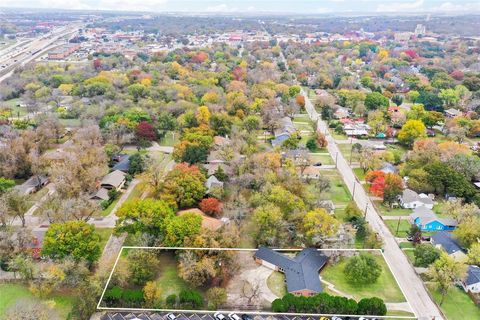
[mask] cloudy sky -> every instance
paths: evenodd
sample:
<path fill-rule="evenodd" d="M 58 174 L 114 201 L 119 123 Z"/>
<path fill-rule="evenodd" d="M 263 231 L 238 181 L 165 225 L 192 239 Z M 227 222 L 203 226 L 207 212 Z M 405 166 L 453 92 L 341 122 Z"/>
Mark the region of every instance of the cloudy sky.
<path fill-rule="evenodd" d="M 83 9 L 106 10 L 141 11 L 157 12 L 176 11 L 201 12 L 277 12 L 312 13 L 357 12 L 432 12 L 455 13 L 465 13 L 480 12 L 480 0 L 449 0 L 346 0 L 254 0 L 0 0 L 0 7 L 63 9 Z"/>

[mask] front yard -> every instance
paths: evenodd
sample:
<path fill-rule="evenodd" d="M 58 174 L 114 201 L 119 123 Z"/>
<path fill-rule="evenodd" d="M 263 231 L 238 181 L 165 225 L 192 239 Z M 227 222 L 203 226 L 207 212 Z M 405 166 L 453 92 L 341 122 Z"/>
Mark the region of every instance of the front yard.
<path fill-rule="evenodd" d="M 382 255 L 375 255 L 374 258 L 382 266 L 382 272 L 376 283 L 365 285 L 356 285 L 349 283 L 346 279 L 344 272 L 345 267 L 348 261 L 348 258 L 342 258 L 338 264 L 328 264 L 321 272 L 322 279 L 334 284 L 335 289 L 350 295 L 357 301 L 363 298 L 378 297 L 384 300 L 386 303 L 391 302 L 405 302 L 406 300 L 401 291 L 394 277 L 384 259 Z"/>
<path fill-rule="evenodd" d="M 449 290 L 442 305 L 443 306 L 439 306 L 449 320 L 457 320 L 476 319 L 480 319 L 480 308 L 476 306 L 467 294 L 461 288 L 455 287 Z M 427 283 L 427 287 L 433 298 L 438 305 L 441 300 L 441 296 L 439 292 L 432 283 Z"/>

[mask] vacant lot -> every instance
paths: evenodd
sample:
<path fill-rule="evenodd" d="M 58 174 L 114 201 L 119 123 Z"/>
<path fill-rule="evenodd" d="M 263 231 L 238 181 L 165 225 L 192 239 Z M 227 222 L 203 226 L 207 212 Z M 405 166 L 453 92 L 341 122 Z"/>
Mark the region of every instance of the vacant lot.
<path fill-rule="evenodd" d="M 454 287 L 449 290 L 441 307 L 442 310 L 445 314 L 449 320 L 457 320 L 476 319 L 480 319 L 480 310 L 463 290 L 457 287 Z M 438 305 L 441 300 L 441 296 L 439 292 L 432 283 L 428 283 L 427 286 L 435 301 Z"/>

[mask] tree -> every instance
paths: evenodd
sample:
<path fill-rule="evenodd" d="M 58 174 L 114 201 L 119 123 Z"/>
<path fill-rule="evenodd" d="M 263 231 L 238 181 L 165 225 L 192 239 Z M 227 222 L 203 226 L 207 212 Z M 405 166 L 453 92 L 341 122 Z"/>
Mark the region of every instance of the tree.
<path fill-rule="evenodd" d="M 371 297 L 373 298 L 365 298 L 361 299 L 358 303 L 357 314 L 366 315 L 372 315 L 379 316 L 386 315 L 387 313 L 387 308 L 384 301 L 382 299 L 375 297 Z"/>
<path fill-rule="evenodd" d="M 392 101 L 395 105 L 400 106 L 403 102 L 403 97 L 400 95 L 394 95 L 391 100 L 392 100 Z"/>
<path fill-rule="evenodd" d="M 312 137 L 308 139 L 306 143 L 306 148 L 311 152 L 316 152 L 318 150 L 318 146 L 315 138 L 313 137 Z"/>
<path fill-rule="evenodd" d="M 423 121 L 426 126 L 430 128 L 441 123 L 445 121 L 445 117 L 443 114 L 443 113 L 435 111 L 427 111 L 421 120 Z"/>
<path fill-rule="evenodd" d="M 18 254 L 18 255 L 8 263 L 9 269 L 13 271 L 15 276 L 15 274 L 17 271 L 20 275 L 22 279 L 29 280 L 33 279 L 33 275 L 34 267 L 33 261 L 31 257 L 27 255 L 23 254 Z"/>
<path fill-rule="evenodd" d="M 206 298 L 208 302 L 208 308 L 211 310 L 216 310 L 221 306 L 226 303 L 227 299 L 226 289 L 219 287 L 213 287 L 209 289 L 208 289 L 206 293 Z"/>
<path fill-rule="evenodd" d="M 209 110 L 207 106 L 200 106 L 197 110 L 196 119 L 199 124 L 201 124 L 208 125 L 210 120 L 211 115 Z M 207 92 L 206 96 L 208 94 Z M 205 94 L 204 97 L 205 99 Z"/>
<path fill-rule="evenodd" d="M 218 199 L 214 198 L 205 198 L 204 200 L 203 198 L 199 205 L 200 209 L 205 213 L 209 215 L 217 216 L 221 214 L 222 209 L 222 205 L 220 201 Z"/>
<path fill-rule="evenodd" d="M 389 103 L 389 99 L 380 93 L 377 92 L 367 93 L 365 100 L 365 107 L 369 110 L 376 110 L 380 108 L 387 107 L 388 107 Z"/>
<path fill-rule="evenodd" d="M 472 244 L 468 251 L 469 264 L 480 266 L 480 243 L 477 242 Z"/>
<path fill-rule="evenodd" d="M 442 298 L 441 297 L 440 306 L 441 306 L 448 291 L 454 284 L 458 279 L 463 279 L 466 273 L 466 266 L 462 263 L 455 261 L 453 257 L 450 257 L 447 253 L 443 252 L 437 260 L 430 266 L 427 274 L 433 282 L 436 282 L 437 286 Z"/>
<path fill-rule="evenodd" d="M 416 224 L 412 224 L 408 233 L 408 236 L 412 238 L 412 241 L 415 246 L 421 243 L 422 238 L 422 234 L 421 230 Z"/>
<path fill-rule="evenodd" d="M 0 177 L 0 194 L 2 194 L 11 188 L 15 186 L 15 181 L 13 180 L 2 177 Z"/>
<path fill-rule="evenodd" d="M 3 194 L 1 199 L 5 206 L 8 215 L 12 217 L 18 217 L 22 223 L 22 227 L 25 227 L 26 223 L 26 214 L 28 209 L 30 208 L 27 196 L 14 189 L 11 189 Z"/>
<path fill-rule="evenodd" d="M 324 134 L 319 131 L 317 131 L 316 136 L 316 141 L 319 148 L 326 148 L 328 146 L 328 142 L 326 138 L 325 134 Z"/>
<path fill-rule="evenodd" d="M 21 298 L 23 299 L 18 299 L 15 303 L 8 307 L 3 316 L 4 319 L 8 319 L 37 320 L 60 320 L 61 318 L 59 314 L 54 309 L 43 302 L 35 299 L 31 299 Z"/>
<path fill-rule="evenodd" d="M 246 305 L 251 305 L 254 300 L 258 299 L 261 293 L 261 288 L 262 288 L 259 281 L 253 281 L 253 283 L 248 281 L 244 280 L 242 284 L 240 296 L 245 299 L 246 299 Z"/>
<path fill-rule="evenodd" d="M 415 260 L 414 265 L 417 267 L 428 267 L 440 257 L 440 251 L 430 244 L 420 244 L 415 247 L 414 254 Z"/>
<path fill-rule="evenodd" d="M 285 221 L 284 221 L 282 213 L 277 205 L 271 204 L 266 204 L 255 209 L 252 218 L 254 225 L 254 230 L 252 235 L 258 245 L 275 246 L 279 246 L 279 244 L 284 243 L 287 234 Z"/>
<path fill-rule="evenodd" d="M 69 256 L 73 257 L 76 261 L 84 259 L 92 264 L 100 257 L 101 251 L 99 244 L 100 240 L 100 236 L 95 231 L 94 226 L 82 221 L 71 221 L 63 223 L 55 223 L 50 225 L 45 235 L 42 250 L 42 255 L 49 256 L 55 259 L 63 259 Z"/>
<path fill-rule="evenodd" d="M 145 233 L 158 237 L 164 235 L 165 231 L 165 222 L 166 218 L 171 217 L 175 215 L 172 207 L 164 201 L 148 198 L 143 200 L 137 199 L 124 202 L 117 211 L 116 214 L 118 218 L 116 230 L 121 231 L 125 231 L 129 233 L 134 234 L 138 232 Z"/>
<path fill-rule="evenodd" d="M 320 241 L 324 238 L 334 235 L 338 231 L 339 222 L 324 209 L 322 208 L 317 208 L 317 209 L 307 212 L 303 218 L 303 226 L 305 235 L 310 243 L 316 243 Z"/>
<path fill-rule="evenodd" d="M 375 283 L 379 277 L 382 271 L 381 267 L 372 255 L 362 254 L 357 256 L 351 257 L 344 269 L 344 273 L 348 281 L 354 284 L 368 284 Z"/>
<path fill-rule="evenodd" d="M 139 123 L 135 129 L 135 133 L 138 139 L 146 141 L 155 141 L 157 138 L 157 134 L 154 126 L 148 122 L 147 121 L 143 121 Z"/>
<path fill-rule="evenodd" d="M 385 176 L 384 184 L 383 199 L 384 203 L 388 204 L 390 206 L 397 202 L 398 198 L 402 193 L 403 189 L 403 181 L 401 177 L 397 174 L 393 173 L 387 173 Z"/>
<path fill-rule="evenodd" d="M 473 244 L 479 241 L 480 237 L 480 217 L 471 217 L 467 218 L 460 222 L 456 228 L 453 233 L 456 237 L 461 245 L 466 248 L 470 248 Z"/>
<path fill-rule="evenodd" d="M 155 275 L 157 266 L 159 265 L 159 262 L 154 251 L 146 249 L 136 249 L 129 252 L 128 257 L 128 267 L 130 278 L 135 285 L 144 285 L 148 281 L 154 280 Z"/>
<path fill-rule="evenodd" d="M 178 247 L 182 247 L 184 242 L 185 238 L 191 237 L 197 235 L 200 231 L 202 222 L 202 218 L 200 215 L 193 213 L 186 213 L 179 216 L 173 216 L 165 218 L 165 234 L 163 242 L 164 246 Z"/>
<path fill-rule="evenodd" d="M 398 141 L 408 146 L 412 146 L 415 140 L 421 138 L 426 138 L 426 128 L 424 124 L 419 120 L 408 120 L 402 127 L 398 134 Z"/>
<path fill-rule="evenodd" d="M 154 306 L 156 302 L 158 302 L 161 296 L 162 290 L 157 285 L 155 281 L 147 281 L 144 286 L 143 289 L 144 300 L 147 307 L 152 307 Z"/>
<path fill-rule="evenodd" d="M 196 204 L 205 195 L 206 189 L 204 184 L 206 180 L 204 175 L 200 171 L 198 167 L 194 165 L 189 166 L 187 163 L 182 163 L 177 165 L 166 175 L 163 189 L 163 193 L 166 197 L 171 196 L 180 208 L 190 207 Z"/>

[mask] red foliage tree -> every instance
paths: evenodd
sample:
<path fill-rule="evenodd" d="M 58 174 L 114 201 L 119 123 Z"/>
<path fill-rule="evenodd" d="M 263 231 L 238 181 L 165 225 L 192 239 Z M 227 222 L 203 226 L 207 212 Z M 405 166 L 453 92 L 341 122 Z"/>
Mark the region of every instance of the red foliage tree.
<path fill-rule="evenodd" d="M 234 80 L 241 81 L 245 80 L 247 74 L 245 69 L 241 67 L 238 66 L 233 69 L 232 73 Z"/>
<path fill-rule="evenodd" d="M 381 171 L 377 170 L 373 171 L 369 171 L 365 177 L 365 181 L 369 183 L 370 184 L 369 191 L 374 195 L 378 197 L 383 197 L 384 190 L 385 186 L 385 173 Z"/>
<path fill-rule="evenodd" d="M 463 72 L 460 70 L 455 70 L 453 71 L 452 71 L 450 75 L 456 80 L 462 80 L 464 77 L 464 72 Z"/>
<path fill-rule="evenodd" d="M 93 61 L 93 65 L 96 71 L 97 70 L 98 70 L 102 69 L 102 62 L 100 58 L 98 58 Z"/>
<path fill-rule="evenodd" d="M 415 51 L 417 50 L 412 49 L 408 49 L 404 51 L 405 54 L 412 59 L 418 58 L 419 56 L 417 52 Z"/>
<path fill-rule="evenodd" d="M 136 130 L 136 134 L 138 138 L 143 139 L 150 141 L 154 141 L 157 137 L 155 129 L 153 125 L 146 121 L 142 121 L 137 125 Z"/>
<path fill-rule="evenodd" d="M 220 201 L 218 199 L 214 198 L 210 197 L 212 198 L 208 198 L 202 199 L 202 200 L 199 205 L 200 209 L 205 213 L 209 215 L 217 216 L 221 213 L 222 209 L 222 205 Z"/>
<path fill-rule="evenodd" d="M 191 61 L 194 63 L 202 63 L 209 58 L 208 54 L 202 51 L 200 51 L 191 58 Z"/>

